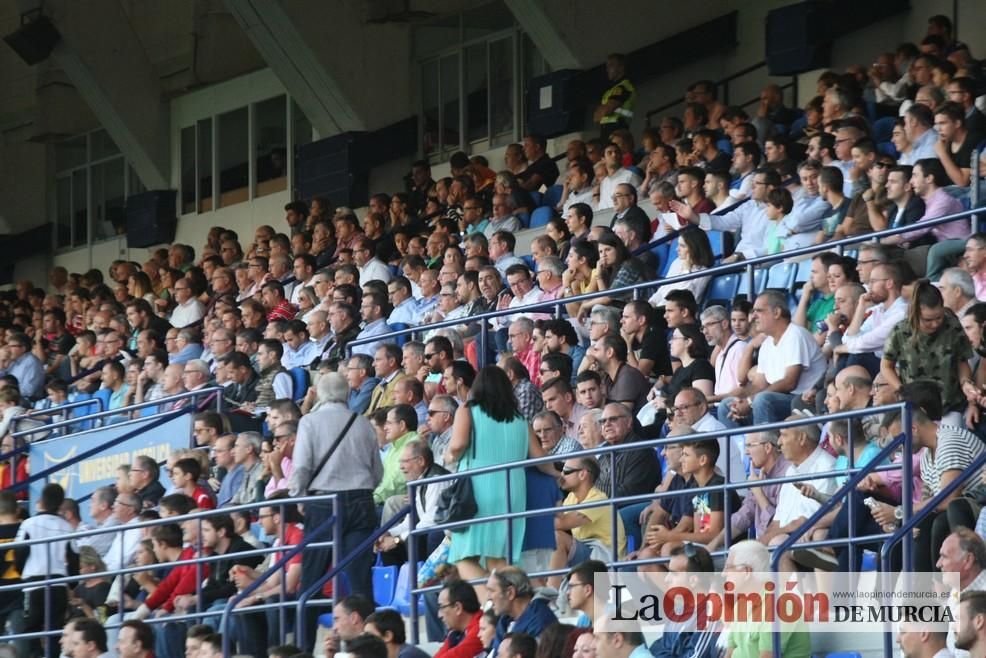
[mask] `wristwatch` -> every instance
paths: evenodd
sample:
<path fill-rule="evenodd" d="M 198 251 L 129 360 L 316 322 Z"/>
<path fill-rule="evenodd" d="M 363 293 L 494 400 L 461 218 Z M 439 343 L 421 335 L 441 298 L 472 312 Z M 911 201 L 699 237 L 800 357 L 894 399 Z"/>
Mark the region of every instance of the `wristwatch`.
<path fill-rule="evenodd" d="M 899 506 L 894 509 L 894 514 L 895 518 L 899 521 L 902 521 L 903 517 L 903 510 L 902 506 Z"/>

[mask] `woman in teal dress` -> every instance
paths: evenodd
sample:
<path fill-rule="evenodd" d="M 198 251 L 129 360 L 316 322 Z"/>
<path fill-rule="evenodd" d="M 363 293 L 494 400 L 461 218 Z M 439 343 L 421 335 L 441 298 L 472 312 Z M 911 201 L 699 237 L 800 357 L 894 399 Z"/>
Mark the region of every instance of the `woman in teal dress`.
<path fill-rule="evenodd" d="M 495 366 L 487 366 L 479 372 L 471 390 L 470 400 L 456 412 L 446 463 L 459 460 L 459 472 L 544 456 L 544 451 L 519 410 L 511 385 L 503 370 Z M 506 520 L 474 524 L 463 530 L 452 533 L 449 561 L 456 564 L 460 577 L 467 579 L 484 578 L 492 569 L 506 564 L 509 556 L 512 562 L 519 562 L 524 536 L 524 522 L 523 518 L 513 520 L 509 547 Z M 473 476 L 472 483 L 478 509 L 476 519 L 508 512 L 507 495 L 507 471 Z M 509 512 L 525 512 L 526 487 L 524 468 L 509 470 Z M 547 463 L 538 467 L 545 473 L 558 476 L 553 464 Z M 484 601 L 485 590 L 479 598 Z"/>

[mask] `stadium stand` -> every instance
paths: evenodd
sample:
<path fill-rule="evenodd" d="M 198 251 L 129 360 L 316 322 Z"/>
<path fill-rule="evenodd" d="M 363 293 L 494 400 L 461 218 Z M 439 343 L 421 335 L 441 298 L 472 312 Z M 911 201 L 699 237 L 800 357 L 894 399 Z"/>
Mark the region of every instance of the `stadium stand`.
<path fill-rule="evenodd" d="M 755 116 L 718 100 L 715 82 L 690 84 L 680 116 L 668 114 L 638 137 L 629 130 L 636 94 L 621 54 L 607 58 L 608 85 L 593 117 L 602 138 L 572 139 L 564 153 L 548 154 L 546 137 L 533 131 L 508 149 L 502 171 L 459 151 L 449 158 L 450 177 L 433 180 L 428 160 L 415 161 L 403 191 L 374 190 L 368 209 L 333 208 L 324 197 L 289 202 L 284 225 L 261 225 L 250 239 L 216 225 L 202 246 L 174 243 L 151 251 L 146 263 L 119 261 L 83 272 L 53 270 L 48 291 L 24 279 L 0 299 L 0 641 L 13 656 L 130 657 L 303 656 L 734 656 L 892 655 L 896 642 L 908 657 L 986 653 L 986 381 L 986 237 L 976 216 L 986 192 L 982 68 L 937 15 L 920 43 L 880 56 L 877 66 L 825 72 L 804 109 L 785 107 L 781 88 L 764 88 Z M 964 610 L 957 626 L 921 635 L 905 628 L 846 637 L 762 628 L 666 626 L 661 634 L 589 628 L 615 604 L 593 586 L 593 575 L 611 569 L 689 582 L 714 572 L 958 572 L 949 604 Z"/>

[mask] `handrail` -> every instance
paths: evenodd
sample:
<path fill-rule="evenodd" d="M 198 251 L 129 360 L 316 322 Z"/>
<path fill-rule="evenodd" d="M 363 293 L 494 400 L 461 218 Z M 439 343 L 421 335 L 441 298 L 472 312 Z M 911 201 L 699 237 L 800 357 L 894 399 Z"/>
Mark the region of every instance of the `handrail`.
<path fill-rule="evenodd" d="M 372 548 L 378 538 L 401 521 L 410 511 L 413 506 L 409 504 L 402 508 L 385 523 L 380 526 L 349 553 L 343 557 L 338 558 L 337 553 L 333 552 L 335 564 L 323 575 L 298 596 L 296 615 L 296 636 L 304 641 L 307 622 L 304 613 L 304 606 L 314 594 L 322 589 L 329 580 L 335 578 L 355 557 Z"/>
<path fill-rule="evenodd" d="M 105 450 L 137 436 L 142 433 L 157 427 L 191 412 L 194 409 L 190 407 L 169 412 L 157 417 L 153 417 L 150 422 L 111 440 L 97 445 L 82 452 L 63 462 L 37 472 L 32 472 L 28 478 L 11 486 L 8 490 L 19 491 L 30 486 L 31 483 L 38 481 L 91 457 Z"/>
<path fill-rule="evenodd" d="M 924 520 L 936 507 L 975 474 L 986 464 L 986 451 L 974 459 L 969 467 L 946 485 L 934 496 L 924 503 L 923 507 L 908 518 L 908 507 L 910 507 L 910 501 L 901 501 L 905 503 L 904 517 L 901 527 L 886 540 L 881 548 L 881 562 L 886 562 L 889 558 L 892 547 L 907 535 L 908 537 L 918 523 Z M 888 630 L 884 635 L 885 652 L 889 645 L 891 653 L 893 641 Z M 905 557 L 903 571 L 911 571 L 914 565 L 908 561 L 909 555 Z M 905 552 L 909 547 L 909 542 L 904 542 Z"/>
<path fill-rule="evenodd" d="M 829 499 L 821 503 L 820 507 L 797 528 L 788 533 L 787 538 L 777 546 L 771 560 L 775 581 L 779 573 L 780 561 L 784 553 L 791 549 L 805 533 L 812 529 L 818 521 L 846 498 L 850 501 L 847 510 L 849 514 L 849 540 L 853 539 L 853 518 L 852 495 L 858 495 L 855 490 L 858 484 L 872 471 L 864 468 L 850 477 Z M 913 463 L 910 456 L 913 452 L 913 441 L 911 421 L 911 403 L 903 402 L 901 425 L 904 431 L 885 446 L 869 463 L 880 464 L 897 450 L 898 446 L 903 445 L 902 503 L 905 515 L 910 515 L 911 490 Z M 782 641 L 781 632 L 775 623 L 772 635 L 773 650 L 775 655 L 782 655 Z M 851 550 L 849 572 L 854 571 L 854 554 Z M 889 564 L 887 556 L 882 556 L 881 570 Z M 907 547 L 905 561 L 910 558 L 910 547 Z M 853 446 L 854 440 L 851 436 L 848 443 Z"/>
<path fill-rule="evenodd" d="M 222 633 L 222 647 L 224 656 L 231 655 L 230 650 L 229 615 L 233 613 L 235 606 L 255 591 L 275 573 L 284 568 L 291 560 L 308 546 L 314 544 L 314 538 L 326 530 L 330 525 L 339 528 L 338 519 L 338 506 L 333 514 L 315 529 L 307 532 L 300 543 L 285 553 L 281 559 L 243 590 L 227 600 L 221 616 L 220 627 L 226 631 Z M 334 495 L 330 495 L 336 506 L 338 505 L 338 499 Z M 338 552 L 338 546 L 333 546 L 333 554 Z M 286 605 L 289 601 L 281 601 Z M 282 579 L 282 594 L 284 581 Z"/>
<path fill-rule="evenodd" d="M 80 400 L 63 404 L 45 409 L 33 409 L 15 417 L 18 420 L 38 416 L 42 416 L 56 414 L 65 410 L 94 404 L 98 407 L 99 411 L 104 411 L 102 398 L 95 397 L 85 400 Z"/>
<path fill-rule="evenodd" d="M 750 65 L 719 80 L 714 83 L 717 88 L 725 85 L 743 76 L 758 70 L 767 66 L 766 60 L 761 60 L 760 62 Z M 664 104 L 645 113 L 645 119 L 646 125 L 650 126 L 651 117 L 678 105 L 685 102 L 685 96 L 683 95 L 675 100 Z"/>
<path fill-rule="evenodd" d="M 194 398 L 216 393 L 221 405 L 221 394 L 224 388 L 220 386 L 215 386 L 192 391 L 188 391 L 175 395 L 116 409 L 103 411 L 86 416 L 76 417 L 30 429 L 13 432 L 12 436 L 17 437 L 65 426 L 108 417 L 125 415 L 139 409 L 167 404 L 185 399 Z M 64 435 L 56 438 L 63 438 L 70 435 Z M 131 419 L 134 421 L 143 419 Z"/>
<path fill-rule="evenodd" d="M 131 532 L 159 526 L 198 520 L 199 527 L 206 518 L 228 514 L 232 511 L 242 511 L 260 508 L 302 504 L 335 500 L 334 494 L 314 496 L 305 496 L 272 501 L 266 500 L 209 510 L 203 510 L 172 517 L 133 522 L 50 537 L 9 542 L 4 545 L 5 549 L 28 548 L 37 545 L 45 545 L 69 539 L 73 541 L 93 536 Z M 111 571 L 49 578 L 38 583 L 47 589 L 53 586 L 65 585 L 92 577 L 114 577 L 148 570 L 151 566 L 125 567 Z M 240 552 L 234 555 L 242 557 L 288 551 L 288 560 L 306 547 L 324 547 L 333 546 L 333 542 L 314 542 L 317 532 L 306 536 L 299 544 L 256 549 Z M 158 619 L 150 618 L 144 621 L 152 624 L 205 618 L 220 615 L 217 611 L 200 610 L 186 615 L 170 615 Z M 169 562 L 168 567 L 195 565 L 199 566 L 229 559 L 229 554 L 219 555 L 201 555 L 188 559 Z M 58 630 L 23 633 L 5 636 L 5 641 L 51 637 L 62 633 Z M 286 600 L 279 603 L 246 607 L 242 612 L 253 612 L 257 610 L 278 607 L 284 608 L 294 603 Z M 23 583 L 0 586 L 0 592 L 23 590 Z M 263 574 L 268 577 L 281 566 L 280 561 Z M 197 578 L 196 599 L 201 592 L 202 578 Z M 106 628 L 117 628 L 116 624 L 107 624 Z M 241 614 L 241 610 L 233 613 Z"/>
<path fill-rule="evenodd" d="M 352 347 L 379 342 L 418 332 L 480 322 L 499 317 L 542 311 L 566 304 L 625 294 L 660 285 L 682 283 L 699 278 L 713 278 L 720 275 L 745 270 L 747 276 L 752 281 L 754 269 L 758 266 L 838 249 L 920 229 L 929 228 L 972 217 L 984 209 L 973 208 L 966 211 L 927 220 L 914 224 L 845 238 L 838 240 L 762 256 L 670 277 L 655 281 L 642 281 L 624 287 L 592 292 L 499 310 L 397 330 L 364 338 L 356 338 L 348 343 L 346 349 L 351 352 Z M 749 294 L 751 298 L 756 294 L 751 284 Z"/>
<path fill-rule="evenodd" d="M 418 487 L 484 474 L 510 471 L 566 459 L 591 456 L 601 460 L 607 455 L 614 456 L 618 452 L 655 448 L 671 443 L 678 443 L 713 438 L 726 437 L 726 461 L 728 465 L 730 450 L 734 448 L 729 436 L 802 426 L 827 421 L 853 418 L 894 411 L 905 411 L 908 403 L 898 402 L 893 404 L 839 412 L 821 417 L 804 417 L 757 426 L 728 428 L 679 436 L 637 441 L 593 448 L 559 455 L 549 455 L 426 478 L 408 482 L 408 495 L 413 501 Z M 412 510 L 408 542 L 411 585 L 412 641 L 417 641 L 418 631 L 416 612 L 417 595 L 435 588 L 416 588 L 417 569 L 414 537 L 437 531 L 454 530 L 481 522 L 508 521 L 515 519 L 542 516 L 556 508 L 511 512 L 508 505 L 508 512 L 471 520 L 418 527 Z M 851 464 L 846 468 L 829 472 L 788 475 L 756 481 L 731 482 L 727 476 L 725 484 L 689 489 L 694 493 L 731 491 L 849 474 L 860 478 L 868 473 L 900 470 L 904 464 L 881 464 L 882 458 L 891 453 L 894 447 L 887 447 L 881 452 L 880 459 L 875 459 L 863 467 L 857 468 Z M 680 495 L 680 491 L 660 491 L 628 496 L 616 496 L 613 492 L 604 500 L 568 506 L 564 509 L 573 511 L 605 506 L 612 508 L 614 525 L 617 506 L 671 497 Z M 860 543 L 873 537 L 849 537 L 818 543 L 808 543 L 804 546 L 847 544 Z M 727 550 L 729 544 L 731 517 L 727 507 L 724 517 L 725 545 Z M 635 561 L 635 565 L 664 561 L 668 558 L 655 558 L 647 561 Z M 547 574 L 534 574 L 539 576 L 566 573 L 567 569 Z M 622 566 L 621 560 L 614 560 L 612 564 Z"/>

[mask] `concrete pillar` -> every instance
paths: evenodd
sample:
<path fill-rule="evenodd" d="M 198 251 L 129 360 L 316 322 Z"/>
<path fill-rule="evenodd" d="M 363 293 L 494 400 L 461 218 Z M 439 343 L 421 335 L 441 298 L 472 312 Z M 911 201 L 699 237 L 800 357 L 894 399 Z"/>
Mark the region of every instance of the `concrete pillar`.
<path fill-rule="evenodd" d="M 45 12 L 52 20 L 62 37 L 51 56 L 54 63 L 60 67 L 135 170 L 143 183 L 150 189 L 169 188 L 170 134 L 169 110 L 156 75 L 143 47 L 118 0 L 91 0 L 81 3 L 71 0 L 49 0 L 45 5 Z M 37 4 L 29 0 L 17 0 L 22 11 L 31 9 Z M 72 107 L 63 110 L 71 113 Z"/>

